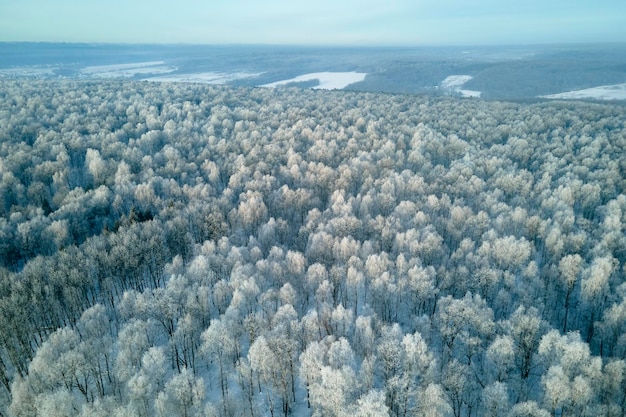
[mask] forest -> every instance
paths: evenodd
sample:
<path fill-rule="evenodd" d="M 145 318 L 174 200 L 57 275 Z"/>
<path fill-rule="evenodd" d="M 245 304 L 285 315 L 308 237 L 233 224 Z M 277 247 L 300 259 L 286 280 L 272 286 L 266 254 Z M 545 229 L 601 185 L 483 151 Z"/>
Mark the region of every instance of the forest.
<path fill-rule="evenodd" d="M 513 103 L 443 97 L 287 88 L 261 88 L 108 80 L 37 80 L 2 78 L 0 86 L 0 416 L 104 416 L 335 417 L 626 416 L 626 106 L 578 102 Z"/>

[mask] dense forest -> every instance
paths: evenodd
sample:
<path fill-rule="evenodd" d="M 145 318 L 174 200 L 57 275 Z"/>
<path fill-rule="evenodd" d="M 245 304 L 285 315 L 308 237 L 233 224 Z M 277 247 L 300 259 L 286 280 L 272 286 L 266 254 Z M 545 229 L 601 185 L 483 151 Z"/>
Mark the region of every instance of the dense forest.
<path fill-rule="evenodd" d="M 626 416 L 626 108 L 614 105 L 558 102 L 527 104 L 340 91 L 250 88 L 113 81 L 46 81 L 1 79 L 0 90 L 0 416 L 325 416 L 379 417 L 384 416 Z"/>

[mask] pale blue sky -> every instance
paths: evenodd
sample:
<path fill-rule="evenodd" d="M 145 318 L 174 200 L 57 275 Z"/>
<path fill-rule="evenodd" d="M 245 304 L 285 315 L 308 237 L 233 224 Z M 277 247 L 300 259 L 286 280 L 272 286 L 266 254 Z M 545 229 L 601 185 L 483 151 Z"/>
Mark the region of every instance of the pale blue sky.
<path fill-rule="evenodd" d="M 321 0 L 311 1 L 289 0 L 174 0 L 0 0 L 0 41 L 45 41 L 133 43 L 272 44 L 411 45 L 520 44 L 540 43 L 626 42 L 626 0 L 620 0 Z"/>

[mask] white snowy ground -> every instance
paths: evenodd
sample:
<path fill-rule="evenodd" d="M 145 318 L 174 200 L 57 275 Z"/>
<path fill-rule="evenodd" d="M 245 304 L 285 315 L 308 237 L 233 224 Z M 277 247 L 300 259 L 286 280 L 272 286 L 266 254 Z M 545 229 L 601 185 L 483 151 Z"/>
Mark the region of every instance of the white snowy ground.
<path fill-rule="evenodd" d="M 262 74 L 258 73 L 248 73 L 242 72 L 230 73 L 208 72 L 204 72 L 202 73 L 178 74 L 146 78 L 145 81 L 158 82 L 178 82 L 193 83 L 216 84 L 222 84 L 239 79 L 256 77 Z"/>
<path fill-rule="evenodd" d="M 47 67 L 16 67 L 14 68 L 0 69 L 0 77 L 30 77 L 53 76 L 55 71 L 59 68 Z"/>
<path fill-rule="evenodd" d="M 468 81 L 474 77 L 467 75 L 452 75 L 445 78 L 441 83 L 441 88 L 448 88 L 452 89 L 455 88 L 459 88 Z"/>
<path fill-rule="evenodd" d="M 549 95 L 539 96 L 543 98 L 556 99 L 585 99 L 608 100 L 626 100 L 626 83 L 624 84 L 606 85 L 585 89 Z"/>
<path fill-rule="evenodd" d="M 311 87 L 314 89 L 325 89 L 329 90 L 338 89 L 342 89 L 354 83 L 363 81 L 367 75 L 367 73 L 350 72 L 320 72 L 318 73 L 311 73 L 302 75 L 289 79 L 262 85 L 261 87 L 274 87 L 296 82 L 318 81 L 318 86 Z"/>
<path fill-rule="evenodd" d="M 460 94 L 463 97 L 476 97 L 476 98 L 481 96 L 481 92 L 479 91 L 462 89 L 461 87 L 467 82 L 473 78 L 472 76 L 468 75 L 452 75 L 445 78 L 440 84 L 440 88 L 444 89 L 449 90 L 454 93 Z"/>
<path fill-rule="evenodd" d="M 82 69 L 81 74 L 93 77 L 102 78 L 125 78 L 132 77 L 136 75 L 147 74 L 163 74 L 172 72 L 176 70 L 175 67 L 164 65 L 165 61 L 152 61 L 148 62 L 122 64 L 95 66 L 89 66 Z"/>

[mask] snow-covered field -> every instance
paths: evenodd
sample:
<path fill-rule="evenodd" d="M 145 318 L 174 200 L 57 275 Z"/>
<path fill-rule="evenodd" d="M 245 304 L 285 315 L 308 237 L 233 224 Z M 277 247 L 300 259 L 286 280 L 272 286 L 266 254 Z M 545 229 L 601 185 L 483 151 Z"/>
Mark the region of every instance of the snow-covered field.
<path fill-rule="evenodd" d="M 274 87 L 291 83 L 313 81 L 318 80 L 318 85 L 311 88 L 315 89 L 325 89 L 329 90 L 338 89 L 342 89 L 354 83 L 363 81 L 367 75 L 367 73 L 350 72 L 320 72 L 301 75 L 293 78 L 262 85 L 262 87 Z"/>
<path fill-rule="evenodd" d="M 82 69 L 81 74 L 93 77 L 104 78 L 125 78 L 132 77 L 136 75 L 151 74 L 164 74 L 172 72 L 177 69 L 174 67 L 165 65 L 165 61 L 152 61 L 148 62 L 122 64 L 95 66 L 89 66 Z"/>
<path fill-rule="evenodd" d="M 481 96 L 481 92 L 479 91 L 471 90 L 459 89 L 461 90 L 456 90 L 460 93 L 462 97 L 471 97 L 478 98 Z"/>
<path fill-rule="evenodd" d="M 544 98 L 555 99 L 585 99 L 608 100 L 626 100 L 626 83 L 623 84 L 607 85 L 591 88 L 555 94 L 540 96 Z"/>
<path fill-rule="evenodd" d="M 472 76 L 468 75 L 452 75 L 445 78 L 441 83 L 440 88 L 462 96 L 463 97 L 473 97 L 477 98 L 481 96 L 481 92 L 479 91 L 462 89 L 461 87 L 467 82 L 473 78 Z"/>
<path fill-rule="evenodd" d="M 193 83 L 216 84 L 225 84 L 231 81 L 246 78 L 250 78 L 262 75 L 259 73 L 254 73 L 236 72 L 232 73 L 210 72 L 204 72 L 202 73 L 178 74 L 155 77 L 146 78 L 145 81 L 158 82 L 178 82 Z"/>
<path fill-rule="evenodd" d="M 46 76 L 46 77 L 54 75 L 54 71 L 59 68 L 47 67 L 15 67 L 13 68 L 0 69 L 0 77 L 39 77 Z"/>
<path fill-rule="evenodd" d="M 468 75 L 452 75 L 445 78 L 441 83 L 441 87 L 444 88 L 454 89 L 459 88 L 464 84 L 473 78 L 472 76 Z"/>

